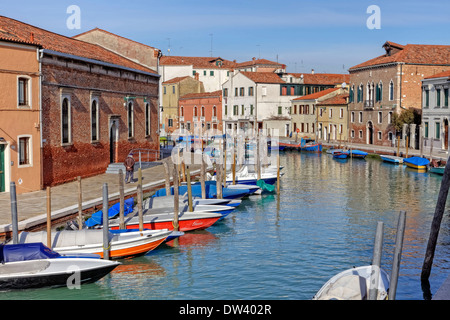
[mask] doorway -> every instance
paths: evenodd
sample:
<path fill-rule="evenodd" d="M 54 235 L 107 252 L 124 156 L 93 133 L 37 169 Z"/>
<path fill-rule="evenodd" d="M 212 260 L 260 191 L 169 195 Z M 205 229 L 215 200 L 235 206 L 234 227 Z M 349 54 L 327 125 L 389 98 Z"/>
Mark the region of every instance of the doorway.
<path fill-rule="evenodd" d="M 373 144 L 373 125 L 371 121 L 369 121 L 367 125 L 367 139 L 366 143 L 369 144 Z"/>
<path fill-rule="evenodd" d="M 118 119 L 110 119 L 110 135 L 109 133 L 110 139 L 110 163 L 116 163 L 117 161 L 117 156 L 118 152 L 117 148 L 119 132 L 118 127 Z"/>
<path fill-rule="evenodd" d="M 448 119 L 445 118 L 444 121 L 444 149 L 447 150 L 448 150 L 448 141 L 449 137 L 448 130 Z"/>

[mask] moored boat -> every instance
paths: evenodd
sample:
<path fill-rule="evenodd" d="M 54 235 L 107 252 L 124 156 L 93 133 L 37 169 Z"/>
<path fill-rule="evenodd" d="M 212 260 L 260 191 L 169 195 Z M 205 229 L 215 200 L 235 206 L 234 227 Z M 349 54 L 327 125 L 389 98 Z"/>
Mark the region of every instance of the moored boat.
<path fill-rule="evenodd" d="M 432 173 L 439 174 L 437 175 L 442 175 L 444 174 L 445 166 L 440 166 L 438 167 L 430 167 L 429 171 Z"/>
<path fill-rule="evenodd" d="M 419 170 L 426 170 L 430 162 L 429 160 L 425 158 L 419 157 L 413 156 L 415 157 L 405 158 L 403 161 L 408 167 Z"/>
<path fill-rule="evenodd" d="M 368 153 L 360 150 L 350 150 L 349 154 L 352 158 L 356 158 L 363 159 L 367 156 Z"/>
<path fill-rule="evenodd" d="M 389 163 L 398 164 L 402 164 L 403 162 L 403 158 L 401 157 L 386 155 L 380 155 L 382 161 Z"/>
<path fill-rule="evenodd" d="M 368 300 L 371 276 L 374 272 L 375 266 L 369 265 L 370 266 L 365 266 L 348 269 L 339 273 L 328 280 L 312 299 L 314 300 Z M 379 275 L 377 291 L 377 300 L 385 300 L 388 295 L 389 285 L 390 281 L 389 276 L 383 269 L 379 269 Z"/>
<path fill-rule="evenodd" d="M 333 158 L 338 159 L 347 159 L 349 157 L 349 153 L 348 151 L 340 150 L 341 151 L 336 151 L 332 153 L 333 157 Z"/>
<path fill-rule="evenodd" d="M 12 244 L 0 245 L 0 255 L 1 259 L 0 268 L 0 290 L 21 289 L 67 286 L 71 284 L 71 280 L 75 274 L 79 282 L 75 285 L 95 282 L 108 274 L 121 263 L 102 259 L 97 255 L 80 255 L 72 256 L 62 255 L 50 249 L 41 243 L 28 243 L 26 244 Z"/>

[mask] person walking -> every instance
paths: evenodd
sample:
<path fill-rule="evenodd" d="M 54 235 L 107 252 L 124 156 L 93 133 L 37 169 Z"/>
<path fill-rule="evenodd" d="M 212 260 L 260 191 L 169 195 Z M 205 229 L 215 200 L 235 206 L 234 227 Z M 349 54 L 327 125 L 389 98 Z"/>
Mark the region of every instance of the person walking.
<path fill-rule="evenodd" d="M 133 176 L 134 172 L 134 169 L 135 161 L 131 154 L 129 154 L 126 159 L 125 158 L 124 164 L 126 168 L 126 172 L 125 183 L 128 183 L 133 182 L 134 178 Z"/>

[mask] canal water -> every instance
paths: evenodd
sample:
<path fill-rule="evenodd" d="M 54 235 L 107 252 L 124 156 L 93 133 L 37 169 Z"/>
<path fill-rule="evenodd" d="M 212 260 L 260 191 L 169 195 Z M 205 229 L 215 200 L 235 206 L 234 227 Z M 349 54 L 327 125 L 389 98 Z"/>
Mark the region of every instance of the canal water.
<path fill-rule="evenodd" d="M 377 222 L 384 221 L 384 236 L 382 267 L 390 274 L 399 211 L 405 210 L 407 214 L 406 227 L 397 294 L 398 300 L 423 300 L 420 275 L 442 177 L 426 173 L 419 173 L 408 168 L 384 163 L 376 159 L 336 161 L 328 154 L 310 154 L 294 152 L 281 153 L 280 160 L 284 167 L 280 195 L 253 196 L 244 200 L 234 213 L 206 230 L 188 233 L 181 237 L 178 244 L 163 245 L 145 256 L 127 260 L 109 275 L 93 284 L 83 285 L 80 289 L 54 288 L 0 293 L 0 299 L 49 299 L 56 300 L 77 299 L 108 300 L 181 299 L 232 300 L 236 299 L 263 300 L 309 300 L 331 276 L 346 269 L 371 263 Z M 448 212 L 446 212 L 442 224 L 430 279 L 431 292 L 434 293 L 449 275 L 450 238 Z"/>

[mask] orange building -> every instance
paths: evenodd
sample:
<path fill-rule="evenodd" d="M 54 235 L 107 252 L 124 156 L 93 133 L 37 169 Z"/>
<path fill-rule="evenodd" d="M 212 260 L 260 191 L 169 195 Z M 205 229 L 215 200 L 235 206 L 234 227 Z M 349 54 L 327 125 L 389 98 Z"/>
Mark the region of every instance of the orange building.
<path fill-rule="evenodd" d="M 39 95 L 40 87 L 38 54 L 39 46 L 34 43 L 32 37 L 28 40 L 17 38 L 7 33 L 3 33 L 0 28 L 0 54 L 2 58 L 0 62 L 0 81 L 1 85 L 0 96 L 0 192 L 10 191 L 10 181 L 15 181 L 17 194 L 40 189 L 42 182 L 42 173 L 40 140 L 40 106 Z"/>
<path fill-rule="evenodd" d="M 222 90 L 202 93 L 190 93 L 182 96 L 179 100 L 180 129 L 186 129 L 192 132 L 201 125 L 203 129 L 207 130 L 212 129 L 222 130 Z"/>

